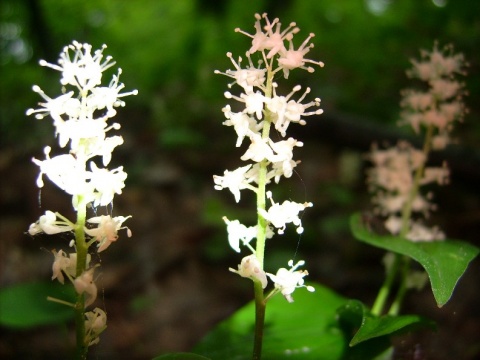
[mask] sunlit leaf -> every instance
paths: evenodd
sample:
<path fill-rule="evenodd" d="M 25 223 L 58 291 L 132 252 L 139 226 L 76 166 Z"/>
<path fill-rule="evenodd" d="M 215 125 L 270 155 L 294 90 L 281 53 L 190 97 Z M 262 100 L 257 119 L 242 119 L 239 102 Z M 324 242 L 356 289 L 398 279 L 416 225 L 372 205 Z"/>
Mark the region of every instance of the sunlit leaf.
<path fill-rule="evenodd" d="M 480 249 L 468 243 L 461 241 L 448 239 L 443 241 L 427 242 L 414 242 L 401 238 L 393 236 L 382 236 L 371 232 L 361 221 L 361 214 L 354 214 L 351 218 L 351 229 L 354 236 L 359 240 L 379 248 L 410 257 L 420 263 L 425 269 L 429 276 L 433 293 L 438 306 L 440 307 L 447 303 L 451 297 L 457 283 L 467 268 L 468 264 L 478 255 Z"/>
<path fill-rule="evenodd" d="M 344 299 L 326 288 L 315 284 L 316 291 L 312 294 L 303 289 L 297 290 L 293 295 L 295 302 L 289 303 L 280 295 L 275 296 L 267 304 L 262 360 L 300 359 L 333 360 L 342 358 L 342 354 L 347 345 L 342 332 L 335 321 L 336 309 L 345 303 Z M 239 310 L 229 318 L 221 323 L 196 346 L 194 351 L 209 357 L 214 360 L 235 359 L 241 360 L 251 359 L 252 355 L 255 314 L 253 301 Z"/>

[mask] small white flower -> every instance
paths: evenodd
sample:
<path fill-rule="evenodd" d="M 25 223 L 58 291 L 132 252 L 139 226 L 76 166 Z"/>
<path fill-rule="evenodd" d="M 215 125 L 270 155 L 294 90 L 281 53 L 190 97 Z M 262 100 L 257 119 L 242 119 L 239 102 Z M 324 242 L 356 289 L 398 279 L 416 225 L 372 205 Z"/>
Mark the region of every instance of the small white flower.
<path fill-rule="evenodd" d="M 309 292 L 314 292 L 315 290 L 312 286 L 308 286 L 304 285 L 304 277 L 309 273 L 305 270 L 295 270 L 299 267 L 304 265 L 306 261 L 299 261 L 294 267 L 292 259 L 287 263 L 290 268 L 288 271 L 286 268 L 280 268 L 275 275 L 268 273 L 267 274 L 274 283 L 277 290 L 281 292 L 288 302 L 293 302 L 293 299 L 291 295 L 295 290 L 297 288 L 305 287 Z"/>
<path fill-rule="evenodd" d="M 102 72 L 115 64 L 115 62 L 111 62 L 112 57 L 108 55 L 102 64 L 103 55 L 103 51 L 106 47 L 106 44 L 99 50 L 95 51 L 94 56 L 91 55 L 92 46 L 88 44 L 84 44 L 74 41 L 71 45 L 65 46 L 58 62 L 59 65 L 47 63 L 46 61 L 40 61 L 40 65 L 49 67 L 62 72 L 61 84 L 65 85 L 69 84 L 80 88 L 84 90 L 90 89 L 101 83 Z M 74 52 L 73 61 L 70 57 L 70 49 Z"/>
<path fill-rule="evenodd" d="M 35 223 L 31 224 L 28 231 L 30 235 L 35 235 L 42 232 L 49 235 L 56 234 L 73 230 L 73 224 L 63 220 L 57 220 L 57 214 L 51 211 L 47 210 L 44 215 L 40 216 L 39 220 Z"/>
<path fill-rule="evenodd" d="M 238 274 L 243 277 L 252 279 L 253 281 L 257 281 L 261 283 L 264 289 L 267 285 L 267 278 L 266 273 L 262 270 L 259 262 L 255 254 L 253 254 L 243 258 L 237 270 L 229 268 L 230 271 Z"/>
<path fill-rule="evenodd" d="M 302 211 L 307 207 L 313 206 L 313 203 L 307 203 L 301 204 L 289 201 L 285 201 L 281 204 L 275 203 L 272 198 L 272 193 L 268 190 L 267 195 L 270 199 L 273 205 L 266 211 L 260 208 L 258 210 L 259 214 L 272 224 L 273 226 L 277 228 L 279 234 L 283 234 L 287 224 L 292 223 L 297 226 L 297 233 L 301 234 L 303 231 L 301 220 L 298 215 L 300 211 Z"/>
<path fill-rule="evenodd" d="M 240 252 L 240 240 L 244 246 L 245 245 L 253 249 L 249 246 L 249 242 L 256 237 L 257 233 L 257 226 L 247 227 L 242 224 L 237 220 L 230 221 L 227 217 L 223 217 L 223 219 L 227 225 L 228 239 L 230 245 L 232 249 L 238 253 Z"/>
<path fill-rule="evenodd" d="M 117 234 L 120 229 L 127 229 L 127 234 L 130 238 L 132 234 L 128 227 L 122 227 L 123 223 L 132 216 L 125 217 L 121 216 L 114 217 L 101 215 L 101 216 L 94 217 L 87 220 L 88 223 L 95 224 L 99 225 L 95 228 L 85 228 L 85 233 L 92 237 L 94 237 L 97 242 L 98 240 L 98 253 L 108 248 L 112 242 L 115 242 L 118 238 L 118 234 Z"/>
<path fill-rule="evenodd" d="M 106 324 L 107 318 L 106 313 L 100 308 L 97 307 L 92 311 L 84 313 L 86 318 L 85 323 L 85 343 L 89 346 L 99 343 L 99 334 L 103 332 L 106 328 Z"/>
<path fill-rule="evenodd" d="M 118 70 L 118 75 L 114 75 L 113 78 L 108 87 L 98 87 L 92 88 L 91 93 L 87 99 L 89 105 L 98 110 L 107 109 L 106 117 L 109 118 L 116 116 L 116 111 L 113 107 L 125 106 L 125 103 L 118 98 L 131 95 L 137 95 L 138 91 L 136 90 L 124 93 L 119 92 L 125 87 L 123 83 L 119 83 L 119 77 L 121 73 L 121 69 Z"/>
<path fill-rule="evenodd" d="M 34 85 L 32 90 L 37 93 L 47 101 L 44 103 L 38 103 L 44 108 L 36 109 L 28 109 L 26 113 L 28 116 L 34 114 L 37 119 L 42 119 L 49 114 L 54 120 L 55 126 L 63 122 L 62 115 L 66 114 L 67 116 L 77 118 L 79 115 L 81 107 L 81 102 L 77 99 L 72 97 L 74 93 L 73 90 L 54 99 L 51 98 L 44 93 L 39 86 Z"/>
<path fill-rule="evenodd" d="M 77 293 L 77 294 L 81 294 L 85 293 L 86 295 L 85 303 L 85 307 L 91 305 L 95 300 L 97 296 L 97 289 L 96 285 L 93 280 L 94 273 L 95 267 L 93 267 L 88 270 L 84 272 L 78 277 L 74 281 L 74 287 Z"/>
<path fill-rule="evenodd" d="M 67 258 L 66 253 L 62 250 L 58 251 L 52 250 L 55 258 L 52 266 L 52 270 L 53 274 L 51 280 L 57 279 L 60 283 L 64 284 L 64 278 L 63 273 L 67 274 L 70 279 L 76 275 L 77 257 L 77 253 L 70 253 Z M 86 266 L 88 267 L 91 259 L 91 255 L 87 253 Z"/>
<path fill-rule="evenodd" d="M 236 70 L 228 70 L 224 73 L 217 70 L 214 71 L 215 74 L 222 74 L 235 79 L 234 83 L 228 85 L 229 89 L 235 82 L 246 90 L 253 91 L 253 87 L 263 88 L 265 80 L 266 69 L 259 69 L 255 68 L 253 64 L 249 53 L 247 51 L 246 55 L 250 65 L 243 69 L 240 66 L 243 59 L 239 57 L 238 63 L 234 60 L 231 52 L 228 52 L 227 55 L 230 59 L 234 66 Z"/>
<path fill-rule="evenodd" d="M 53 274 L 51 280 L 57 279 L 61 284 L 64 284 L 64 277 L 62 272 L 67 272 L 67 269 L 72 269 L 72 258 L 67 257 L 65 251 L 61 250 L 57 252 L 54 249 L 52 252 L 55 258 L 52 266 L 52 270 Z M 68 273 L 73 277 L 76 273 Z M 75 262 L 74 268 L 76 264 L 76 257 Z"/>
<path fill-rule="evenodd" d="M 128 176 L 123 170 L 123 165 L 117 168 L 112 170 L 98 168 L 93 161 L 90 164 L 92 171 L 90 185 L 98 191 L 95 194 L 94 207 L 99 205 L 104 206 L 110 204 L 113 200 L 114 194 L 121 194 L 125 185 L 124 182 Z"/>
<path fill-rule="evenodd" d="M 221 190 L 227 188 L 231 191 L 234 196 L 237 203 L 239 202 L 241 197 L 240 190 L 248 188 L 248 183 L 245 177 L 245 175 L 252 165 L 246 165 L 248 166 L 241 167 L 233 171 L 224 170 L 224 176 L 213 175 L 213 178 L 216 185 L 213 187 L 217 190 Z"/>
<path fill-rule="evenodd" d="M 252 160 L 256 162 L 260 162 L 266 159 L 271 162 L 275 162 L 279 160 L 279 157 L 275 156 L 273 151 L 269 144 L 269 139 L 264 139 L 258 134 L 255 133 L 250 136 L 251 143 L 249 147 L 245 153 L 240 159 L 244 161 L 248 160 Z"/>
<path fill-rule="evenodd" d="M 31 160 L 40 167 L 40 173 L 37 179 L 37 186 L 40 188 L 44 186 L 42 177 L 45 173 L 51 181 L 66 192 L 72 195 L 81 194 L 86 192 L 86 181 L 89 177 L 89 172 L 85 171 L 84 165 L 80 162 L 71 154 L 66 154 L 60 155 L 50 158 L 50 153 L 51 149 L 48 145 L 44 150 L 47 159 L 42 161 L 34 158 Z"/>
<path fill-rule="evenodd" d="M 236 143 L 236 147 L 240 147 L 241 143 L 242 143 L 245 136 L 251 137 L 253 133 L 258 132 L 256 120 L 251 117 L 243 112 L 237 113 L 232 113 L 231 108 L 228 104 L 226 107 L 222 109 L 224 113 L 227 120 L 223 122 L 223 125 L 230 126 L 234 126 L 234 129 L 237 134 L 238 138 Z"/>

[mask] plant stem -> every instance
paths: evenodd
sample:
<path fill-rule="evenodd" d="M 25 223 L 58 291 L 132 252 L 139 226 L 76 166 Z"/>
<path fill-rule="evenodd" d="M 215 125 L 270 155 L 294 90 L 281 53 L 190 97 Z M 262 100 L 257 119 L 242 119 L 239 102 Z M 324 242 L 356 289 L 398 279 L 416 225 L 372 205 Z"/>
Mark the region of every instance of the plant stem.
<path fill-rule="evenodd" d="M 406 256 L 401 256 L 401 264 L 400 275 L 401 281 L 395 298 L 388 312 L 388 315 L 395 316 L 399 313 L 403 299 L 406 293 L 407 288 L 406 283 L 406 279 L 408 275 L 410 264 L 409 258 L 405 257 Z"/>
<path fill-rule="evenodd" d="M 395 258 L 393 263 L 391 267 L 387 272 L 387 276 L 379 291 L 379 292 L 373 306 L 372 305 L 371 313 L 376 316 L 380 316 L 382 313 L 386 302 L 388 298 L 393 284 L 400 266 L 401 260 L 401 256 L 398 254 L 394 254 Z"/>
<path fill-rule="evenodd" d="M 80 277 L 86 269 L 88 247 L 86 243 L 84 228 L 86 220 L 86 207 L 87 203 L 82 195 L 78 195 L 77 220 L 75 230 L 75 236 L 77 255 L 76 277 Z M 88 348 L 85 342 L 85 304 L 84 293 L 80 294 L 77 294 L 77 300 L 75 306 L 76 341 L 76 360 L 82 360 L 86 359 Z"/>
<path fill-rule="evenodd" d="M 260 360 L 262 351 L 263 337 L 264 324 L 266 308 L 266 304 L 264 300 L 263 288 L 261 282 L 254 282 L 255 302 L 255 334 L 254 339 L 253 360 Z"/>
<path fill-rule="evenodd" d="M 264 267 L 264 259 L 267 225 L 267 222 L 258 211 L 258 209 L 266 209 L 266 182 L 268 160 L 264 159 L 260 163 L 258 184 L 257 197 L 257 236 L 255 253 L 260 265 L 262 271 Z M 253 357 L 254 360 L 260 360 L 262 348 L 264 322 L 266 307 L 262 285 L 259 281 L 254 281 L 255 305 L 255 331 Z M 264 120 L 262 134 L 262 139 L 268 139 L 269 135 L 271 120 L 271 113 L 265 108 L 264 115 Z M 270 67 L 267 63 L 267 82 L 265 90 L 265 95 L 268 99 L 272 96 L 273 88 L 273 74 Z"/>
<path fill-rule="evenodd" d="M 372 314 L 379 316 L 382 313 L 397 274 L 401 270 L 399 287 L 394 301 L 392 304 L 388 313 L 391 315 L 397 315 L 406 292 L 406 278 L 408 274 L 410 263 L 406 257 L 395 253 L 394 263 L 387 273 L 387 277 L 379 292 L 372 308 Z M 401 238 L 405 238 L 410 228 L 410 222 L 413 203 L 418 194 L 420 182 L 424 171 L 427 157 L 430 150 L 433 133 L 433 126 L 428 126 L 424 141 L 423 152 L 425 160 L 415 171 L 413 183 L 407 199 L 402 209 L 402 217 L 401 230 L 399 236 Z"/>

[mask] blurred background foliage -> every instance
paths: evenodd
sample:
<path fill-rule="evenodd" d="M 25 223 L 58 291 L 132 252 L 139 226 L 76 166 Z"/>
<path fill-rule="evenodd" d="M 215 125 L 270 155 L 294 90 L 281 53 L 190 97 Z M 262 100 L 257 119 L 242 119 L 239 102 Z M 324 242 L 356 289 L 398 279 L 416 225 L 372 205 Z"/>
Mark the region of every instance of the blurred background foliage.
<path fill-rule="evenodd" d="M 40 58 L 55 63 L 63 47 L 75 40 L 92 44 L 95 50 L 107 43 L 104 55 L 112 55 L 117 64 L 104 75 L 107 82 L 117 67 L 124 69 L 120 80 L 126 84 L 125 90 L 139 89 L 139 94 L 125 99 L 127 106 L 116 115 L 126 142 L 114 154 L 112 167 L 122 163 L 129 175 L 124 194 L 115 199 L 116 212 L 133 215 L 130 225 L 135 237 L 121 240 L 106 256 L 102 268 L 103 305 L 109 307 L 109 327 L 95 355 L 106 354 L 106 358 L 121 358 L 125 348 L 146 359 L 163 350 L 187 350 L 213 325 L 251 298 L 249 282 L 234 279 L 226 269 L 239 261 L 227 245 L 222 215 L 248 222 L 254 221 L 253 197 L 247 193 L 237 205 L 230 193 L 213 191 L 212 175 L 239 166 L 241 150 L 234 147 L 235 132 L 223 126 L 222 107 L 229 102 L 222 96 L 230 79 L 213 74 L 233 67 L 226 55 L 227 51 L 242 57 L 250 45 L 250 39 L 233 31 L 238 27 L 253 34 L 254 13 L 268 12 L 270 18 L 279 17 L 284 25 L 294 20 L 302 30 L 295 38 L 296 47 L 312 32 L 316 34 L 308 57 L 326 63 L 313 74 L 300 70 L 292 72 L 281 93 L 288 93 L 295 84 L 312 87 L 311 98 L 320 97 L 325 114 L 307 118 L 307 127 L 290 126 L 293 135 L 306 143 L 294 156 L 302 161 L 298 174 L 274 189 L 276 198 L 313 201 L 314 205 L 304 217 L 305 232 L 300 239 L 293 231 L 286 234 L 292 241 L 269 243 L 269 268 L 283 267 L 294 251 L 307 260 L 311 280 L 320 281 L 345 296 L 372 300 L 382 280 L 381 252 L 356 243 L 348 232 L 348 215 L 368 207 L 362 156 L 373 141 L 394 140 L 412 134 L 397 128 L 401 89 L 415 85 L 404 75 L 411 58 L 419 58 L 420 49 L 431 49 L 436 40 L 440 45 L 453 44 L 456 51 L 463 53 L 470 64 L 465 82 L 470 95 L 466 99 L 470 112 L 454 132 L 460 143 L 432 160 L 438 163 L 446 157 L 453 172 L 453 183 L 435 194 L 440 211 L 434 217 L 450 236 L 478 243 L 480 212 L 478 185 L 480 178 L 480 101 L 480 1 L 469 0 L 11 0 L 0 1 L 0 287 L 50 277 L 51 262 L 50 248 L 66 246 L 63 238 L 24 236 L 27 227 L 47 208 L 67 215 L 72 212 L 68 197 L 62 196 L 54 186 L 46 185 L 40 194 L 34 184 L 37 170 L 29 158 L 41 155 L 43 146 L 56 144 L 50 118 L 40 121 L 24 114 L 42 99 L 31 90 L 34 83 L 53 97 L 60 95 L 59 72 L 37 65 Z M 466 348 L 478 356 L 478 275 L 468 270 L 452 306 L 437 310 L 429 289 L 406 305 L 407 309 L 434 318 L 445 331 L 423 343 L 432 359 L 449 359 L 465 353 Z M 42 332 L 30 334 L 40 348 L 59 349 L 58 329 L 53 329 L 47 342 Z M 12 331 L 0 348 L 24 349 L 29 340 Z M 409 343 L 421 343 L 415 335 Z"/>
<path fill-rule="evenodd" d="M 327 66 L 311 76 L 301 71 L 294 72 L 291 81 L 311 86 L 322 99 L 327 115 L 347 113 L 382 124 L 394 124 L 398 115 L 399 91 L 409 84 L 405 74 L 410 58 L 419 56 L 419 48 L 431 49 L 434 41 L 444 44 L 454 44 L 456 50 L 464 53 L 471 65 L 467 80 L 470 97 L 471 118 L 479 117 L 478 102 L 474 100 L 480 91 L 478 77 L 480 26 L 480 2 L 468 0 L 342 0 L 302 1 L 246 0 L 170 0 L 154 1 L 148 0 L 126 1 L 105 0 L 91 1 L 61 0 L 4 0 L 0 6 L 0 38 L 1 94 L 0 113 L 2 133 L 1 146 L 23 146 L 40 141 L 44 126 L 39 126 L 35 120 L 26 118 L 24 110 L 39 102 L 38 95 L 31 91 L 32 84 L 38 84 L 53 96 L 58 93 L 58 74 L 37 65 L 40 58 L 55 62 L 62 47 L 74 40 L 91 43 L 95 49 L 107 43 L 107 54 L 112 55 L 124 72 L 121 78 L 128 89 L 139 88 L 140 96 L 128 99 L 128 112 L 134 114 L 126 126 L 137 134 L 144 133 L 154 137 L 152 145 L 195 146 L 208 143 L 210 126 L 219 124 L 226 78 L 213 75 L 213 70 L 233 67 L 224 55 L 229 50 L 236 56 L 243 55 L 250 39 L 233 32 L 236 26 L 253 33 L 253 13 L 267 11 L 271 18 L 279 16 L 284 24 L 295 20 L 303 30 L 297 38 L 298 44 L 310 31 L 315 33 L 315 47 L 309 54 L 310 58 L 323 60 Z M 466 126 L 470 137 L 478 137 L 480 126 L 469 120 Z"/>

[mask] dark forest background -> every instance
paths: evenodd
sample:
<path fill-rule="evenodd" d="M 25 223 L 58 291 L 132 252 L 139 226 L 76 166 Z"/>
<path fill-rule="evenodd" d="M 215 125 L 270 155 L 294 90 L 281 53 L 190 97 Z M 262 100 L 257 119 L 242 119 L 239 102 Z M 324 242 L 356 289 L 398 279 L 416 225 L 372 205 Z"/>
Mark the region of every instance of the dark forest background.
<path fill-rule="evenodd" d="M 323 283 L 343 295 L 371 303 L 382 280 L 381 252 L 354 241 L 347 227 L 351 212 L 369 210 L 363 155 L 373 142 L 394 144 L 401 137 L 419 143 L 410 131 L 398 128 L 400 90 L 415 85 L 404 75 L 411 58 L 419 58 L 420 50 L 450 44 L 469 61 L 466 83 L 468 114 L 455 131 L 456 144 L 431 157 L 434 164 L 446 159 L 452 171 L 451 185 L 435 190 L 438 209 L 430 219 L 444 229 L 448 236 L 480 245 L 480 100 L 480 1 L 471 0 L 234 0 L 88 1 L 66 0 L 2 0 L 0 7 L 0 287 L 51 278 L 51 249 L 65 247 L 69 241 L 61 237 L 28 237 L 26 230 L 46 209 L 72 214 L 70 200 L 51 184 L 40 192 L 35 184 L 38 169 L 30 160 L 32 156 L 41 157 L 44 145 L 57 146 L 50 119 L 39 121 L 24 112 L 42 100 L 31 89 L 35 83 L 51 96 L 60 94 L 59 73 L 37 65 L 40 58 L 55 63 L 63 47 L 75 40 L 92 44 L 95 49 L 107 44 L 104 54 L 111 55 L 123 71 L 121 78 L 128 90 L 139 89 L 139 95 L 125 98 L 127 105 L 119 110 L 117 117 L 125 143 L 114 152 L 112 166 L 123 165 L 128 176 L 124 193 L 114 199 L 114 213 L 134 216 L 128 223 L 134 234 L 130 240 L 124 236 L 94 260 L 101 263 L 99 306 L 107 308 L 109 325 L 99 344 L 90 350 L 92 359 L 145 359 L 169 351 L 189 350 L 211 327 L 251 299 L 250 285 L 226 270 L 240 261 L 228 246 L 222 215 L 253 221 L 254 199 L 246 196 L 238 206 L 229 192 L 214 191 L 212 175 L 240 166 L 241 150 L 235 148 L 235 132 L 223 126 L 222 108 L 227 102 L 223 95 L 229 79 L 213 72 L 233 67 L 225 54 L 243 55 L 250 45 L 249 39 L 233 31 L 236 26 L 253 33 L 254 12 L 267 12 L 270 18 L 279 17 L 283 25 L 295 21 L 301 29 L 298 42 L 312 32 L 316 34 L 309 58 L 324 61 L 325 67 L 312 74 L 299 70 L 292 72 L 288 83 L 312 87 L 312 97 L 321 97 L 324 115 L 308 118 L 306 127 L 290 126 L 294 136 L 306 144 L 295 153 L 302 161 L 297 174 L 274 189 L 278 197 L 312 201 L 314 205 L 304 217 L 305 232 L 301 238 L 293 232 L 269 245 L 271 269 L 283 264 L 295 254 L 307 260 L 311 280 Z M 397 359 L 474 359 L 480 356 L 479 259 L 472 263 L 449 304 L 438 310 L 429 289 L 408 295 L 404 311 L 433 318 L 439 325 L 439 331 L 405 335 L 397 340 Z M 70 324 L 25 329 L 1 328 L 0 351 L 1 358 L 62 358 L 67 354 Z"/>

